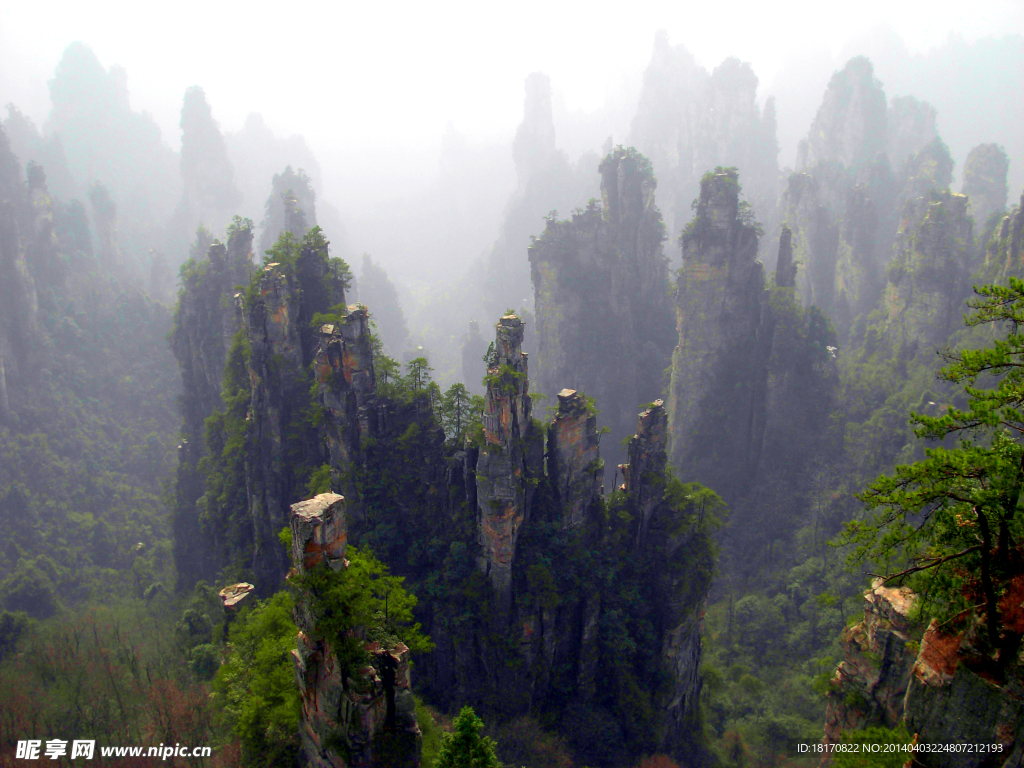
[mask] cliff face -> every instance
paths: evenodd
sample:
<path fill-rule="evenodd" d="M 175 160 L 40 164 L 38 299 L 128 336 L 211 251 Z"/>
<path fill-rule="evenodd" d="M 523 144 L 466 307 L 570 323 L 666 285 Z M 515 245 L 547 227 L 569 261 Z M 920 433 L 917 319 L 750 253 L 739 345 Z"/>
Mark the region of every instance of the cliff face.
<path fill-rule="evenodd" d="M 179 563 L 184 582 L 214 573 L 229 563 L 254 583 L 260 595 L 272 592 L 288 568 L 276 535 L 287 522 L 288 505 L 305 495 L 312 474 L 326 465 L 331 450 L 339 450 L 337 432 L 332 445 L 322 432 L 321 414 L 313 402 L 311 367 L 324 336 L 313 318 L 344 304 L 348 265 L 328 256 L 328 244 L 317 228 L 301 239 L 283 238 L 272 252 L 277 261 L 268 261 L 250 279 L 252 234 L 250 221 L 238 219 L 229 231 L 228 246 L 213 242 L 203 263 L 186 263 L 172 343 L 185 383 L 183 442 L 179 449 L 178 502 L 175 521 Z M 247 283 L 248 287 L 238 293 L 236 286 Z M 199 471 L 201 458 L 209 465 Z"/>
<path fill-rule="evenodd" d="M 600 165 L 603 204 L 593 201 L 583 210 L 577 210 L 569 220 L 548 219 L 546 228 L 529 250 L 534 285 L 538 352 L 538 389 L 551 399 L 565 386 L 596 398 L 609 426 L 612 464 L 605 478 L 610 486 L 614 467 L 623 457 L 618 446 L 633 430 L 626 416 L 641 403 L 654 399 L 662 391 L 662 372 L 667 365 L 673 344 L 666 259 L 663 254 L 664 226 L 653 196 L 656 185 L 650 163 L 635 150 L 617 148 Z M 608 363 L 614 360 L 614 374 Z"/>
<path fill-rule="evenodd" d="M 864 620 L 843 632 L 845 657 L 834 674 L 828 696 L 824 742 L 837 743 L 843 731 L 876 726 L 894 727 L 902 722 L 920 745 L 981 744 L 1000 745 L 1001 751 L 995 753 L 918 752 L 914 761 L 926 767 L 967 766 L 1018 766 L 1024 752 L 1024 656 L 999 681 L 977 666 L 970 633 L 945 633 L 934 619 L 926 629 L 911 618 L 916 596 L 907 588 L 888 588 L 878 580 L 865 594 Z M 1005 601 L 1012 617 L 1019 616 L 1022 609 Z M 1007 591 L 1019 598 L 1024 592 L 1021 587 Z"/>
<path fill-rule="evenodd" d="M 910 96 L 893 98 L 889 104 L 887 118 L 887 153 L 890 166 L 897 170 L 901 169 L 904 163 L 937 137 L 935 108 L 926 102 L 922 102 Z"/>
<path fill-rule="evenodd" d="M 197 226 L 204 225 L 219 230 L 230 218 L 242 196 L 234 182 L 234 169 L 228 157 L 226 145 L 203 90 L 197 86 L 192 86 L 186 92 L 183 99 L 180 122 L 182 147 L 179 164 L 182 183 L 182 194 L 172 224 L 178 238 L 189 238 Z"/>
<path fill-rule="evenodd" d="M 276 243 L 282 232 L 288 231 L 297 237 L 301 237 L 311 228 L 317 226 L 315 195 L 311 179 L 301 169 L 296 173 L 289 165 L 283 172 L 274 174 L 271 184 L 271 192 L 265 204 L 259 247 L 261 252 L 267 251 Z"/>
<path fill-rule="evenodd" d="M 359 497 L 351 479 L 351 468 L 365 463 L 366 459 L 364 444 L 377 433 L 377 411 L 376 382 L 370 338 L 369 314 L 364 305 L 350 306 L 341 323 L 324 325 L 320 329 L 321 339 L 314 358 L 313 369 L 323 413 L 323 432 L 326 437 L 332 474 L 332 486 L 344 490 L 347 498 L 354 501 Z M 349 515 L 360 520 L 360 506 L 350 500 Z"/>
<path fill-rule="evenodd" d="M 691 510 L 673 507 L 666 499 L 667 415 L 660 401 L 642 414 L 623 471 L 624 491 L 612 499 L 602 499 L 598 420 L 592 405 L 574 390 L 562 390 L 554 417 L 544 430 L 531 418 L 528 357 L 522 351 L 523 321 L 507 315 L 497 323 L 480 434 L 476 440 L 449 456 L 432 440 L 402 465 L 411 485 L 398 487 L 394 498 L 378 495 L 382 477 L 394 478 L 398 465 L 385 465 L 385 456 L 403 452 L 403 441 L 416 430 L 431 434 L 421 411 L 396 406 L 379 394 L 374 408 L 354 388 L 360 374 L 353 374 L 348 414 L 370 414 L 371 450 L 334 453 L 350 463 L 347 469 L 331 459 L 339 476 L 357 475 L 364 509 L 354 531 L 361 541 L 381 541 L 382 532 L 400 526 L 399 542 L 391 541 L 392 562 L 415 583 L 424 577 L 445 585 L 425 594 L 424 622 L 438 649 L 420 662 L 425 692 L 443 705 L 469 703 L 498 717 L 547 713 L 590 760 L 603 764 L 625 747 L 612 704 L 624 675 L 645 689 L 655 690 L 654 678 L 666 674 L 672 685 L 656 694 L 651 714 L 653 739 L 644 746 L 686 756 L 700 745 L 698 710 L 700 643 L 699 611 L 710 582 L 710 550 L 705 531 L 691 519 Z M 616 646 L 601 628 L 624 614 L 622 593 L 637 589 L 655 620 L 653 637 L 637 637 L 635 652 Z M 604 754 L 587 735 L 594 717 L 607 719 L 617 734 Z M 314 368 L 328 389 L 343 388 L 344 368 L 323 366 L 323 345 Z M 330 407 L 325 424 L 345 423 L 353 433 L 362 421 Z M 420 542 L 443 542 L 434 561 Z M 346 359 L 335 333 L 322 343 L 339 346 L 333 357 Z M 414 562 L 407 546 L 420 550 Z M 467 607 L 465 594 L 476 595 Z"/>
<path fill-rule="evenodd" d="M 698 479 L 735 497 L 742 495 L 744 476 L 749 484 L 757 468 L 764 425 L 764 404 L 768 357 L 771 347 L 770 325 L 764 320 L 767 305 L 762 264 L 756 260 L 759 239 L 754 225 L 740 217 L 738 176 L 734 170 L 722 170 L 704 177 L 693 220 L 683 233 L 683 267 L 678 276 L 676 297 L 678 344 L 673 355 L 669 405 L 672 438 L 670 459 L 679 476 Z"/>
<path fill-rule="evenodd" d="M 375 642 L 365 643 L 373 662 L 351 678 L 336 654 L 331 641 L 318 631 L 319 618 L 310 597 L 300 590 L 294 615 L 298 629 L 297 648 L 292 654 L 301 699 L 300 738 L 307 764 L 319 768 L 366 768 L 383 765 L 395 768 L 417 768 L 423 739 L 417 724 L 410 680 L 409 649 L 400 642 L 386 648 Z M 297 577 L 322 564 L 336 571 L 347 569 L 347 536 L 344 498 L 330 492 L 290 506 L 291 560 Z"/>
<path fill-rule="evenodd" d="M 488 365 L 483 423 L 484 444 L 480 451 L 475 470 L 479 541 L 481 554 L 480 567 L 489 577 L 503 607 L 509 605 L 513 563 L 519 531 L 529 512 L 531 495 L 527 481 L 540 475 L 543 452 L 542 435 L 534 428 L 528 391 L 527 355 L 521 351 L 524 325 L 518 317 L 512 315 L 501 318 L 497 327 L 493 362 Z"/>
<path fill-rule="evenodd" d="M 575 390 L 563 389 L 558 395 L 558 409 L 548 431 L 548 461 L 547 472 L 555 487 L 563 513 L 562 525 L 567 529 L 574 530 L 585 526 L 592 521 L 599 496 L 603 488 L 601 481 L 603 462 L 600 458 L 596 414 Z"/>
<path fill-rule="evenodd" d="M 961 320 L 963 301 L 968 292 L 972 267 L 973 235 L 966 197 L 945 192 L 916 199 L 905 207 L 884 298 L 889 325 L 901 340 L 934 346 L 941 345 Z"/>
<path fill-rule="evenodd" d="M 182 423 L 182 438 L 179 444 L 175 510 L 173 517 L 175 560 L 179 574 L 179 588 L 186 589 L 202 578 L 212 578 L 215 572 L 212 552 L 204 546 L 197 503 L 204 490 L 204 482 L 199 470 L 199 462 L 206 453 L 204 442 L 205 420 L 221 407 L 222 380 L 232 342 L 241 325 L 241 311 L 235 296 L 239 287 L 247 283 L 252 265 L 252 222 L 239 220 L 228 232 L 227 245 L 217 242 L 210 245 L 203 260 L 187 264 L 182 271 L 182 290 L 175 314 L 170 344 L 179 365 L 184 395 L 181 399 Z"/>
<path fill-rule="evenodd" d="M 859 182 L 855 172 L 834 161 L 822 161 L 810 172 L 791 175 L 782 199 L 783 219 L 792 229 L 795 257 L 803 266 L 798 281 L 804 304 L 817 306 L 831 316 L 843 333 L 854 317 L 870 310 L 876 303 L 883 283 L 882 278 L 895 226 L 894 212 L 896 183 L 890 172 L 884 157 L 861 172 Z"/>
<path fill-rule="evenodd" d="M 292 498 L 301 497 L 304 472 L 323 463 L 317 432 L 304 411 L 312 382 L 307 372 L 318 347 L 318 334 L 311 324 L 313 316 L 345 302 L 344 287 L 331 270 L 326 241 L 315 232 L 301 241 L 293 264 L 268 263 L 259 278 L 256 293 L 245 309 L 246 334 L 250 350 L 247 367 L 251 391 L 249 413 L 252 448 L 248 485 L 249 510 L 254 528 L 253 569 L 258 587 L 263 589 L 279 580 L 288 567 L 276 541 L 276 534 L 287 522 L 284 515 Z"/>
<path fill-rule="evenodd" d="M 784 518 L 809 501 L 811 468 L 828 440 L 828 425 L 837 387 L 836 340 L 827 317 L 815 307 L 803 309 L 796 298 L 797 265 L 794 232 L 784 225 L 780 233 L 774 283 L 766 285 L 761 264 L 756 260 L 759 233 L 740 206 L 736 171 L 721 169 L 705 177 L 692 221 L 683 234 L 683 266 L 677 284 L 678 345 L 673 356 L 668 412 L 671 426 L 670 462 L 679 477 L 698 480 L 720 491 L 732 507 L 732 524 L 722 537 L 723 553 L 733 574 L 742 574 L 757 568 L 764 558 L 770 560 L 773 541 L 787 537 Z M 814 179 L 806 178 L 813 194 Z"/>
<path fill-rule="evenodd" d="M 592 172 L 598 158 L 590 154 L 584 155 L 574 166 L 564 152 L 557 149 L 553 116 L 551 83 L 547 75 L 535 71 L 526 78 L 523 119 L 514 138 L 512 155 L 516 171 L 517 186 L 507 206 L 500 235 L 488 257 L 481 298 L 482 318 L 494 317 L 506 308 L 528 307 L 531 295 L 531 267 L 525 257 L 539 221 L 553 210 L 566 210 L 596 193 L 596 185 Z M 532 339 L 526 339 L 527 349 L 534 349 Z"/>

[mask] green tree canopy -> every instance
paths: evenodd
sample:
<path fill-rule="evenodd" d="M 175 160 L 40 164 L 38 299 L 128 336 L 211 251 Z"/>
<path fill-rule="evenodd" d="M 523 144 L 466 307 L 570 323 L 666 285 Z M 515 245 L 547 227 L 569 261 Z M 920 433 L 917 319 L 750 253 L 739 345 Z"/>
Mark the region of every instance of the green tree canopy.
<path fill-rule="evenodd" d="M 299 698 L 290 651 L 295 647 L 297 630 L 292 618 L 293 602 L 288 592 L 280 592 L 241 614 L 232 624 L 225 660 L 214 680 L 215 700 L 232 731 L 241 740 L 244 763 L 248 766 L 290 764 L 298 757 Z"/>
<path fill-rule="evenodd" d="M 927 448 L 925 460 L 897 468 L 894 475 L 880 477 L 858 497 L 877 512 L 871 519 L 848 522 L 839 543 L 854 545 L 850 563 L 886 563 L 885 582 L 910 579 L 915 588 L 929 599 L 932 612 L 950 622 L 981 609 L 985 618 L 985 640 L 1000 662 L 1010 662 L 1020 647 L 1021 635 L 1003 622 L 999 602 L 1011 579 L 1022 571 L 1021 541 L 1024 530 L 1021 500 L 1024 479 L 1024 337 L 1019 328 L 1024 319 L 1024 282 L 1011 277 L 1007 286 L 989 285 L 974 289 L 978 297 L 969 303 L 968 327 L 993 324 L 1000 336 L 986 348 L 943 352 L 948 365 L 938 374 L 945 380 L 962 385 L 967 398 L 967 408 L 949 407 L 942 416 L 912 415 L 918 437 L 939 442 L 959 438 L 957 446 Z M 907 566 L 893 573 L 893 562 Z"/>
<path fill-rule="evenodd" d="M 484 724 L 471 707 L 465 706 L 460 712 L 453 724 L 452 732 L 445 735 L 434 768 L 499 768 L 500 765 L 495 754 L 495 742 L 488 737 L 482 735 Z"/>

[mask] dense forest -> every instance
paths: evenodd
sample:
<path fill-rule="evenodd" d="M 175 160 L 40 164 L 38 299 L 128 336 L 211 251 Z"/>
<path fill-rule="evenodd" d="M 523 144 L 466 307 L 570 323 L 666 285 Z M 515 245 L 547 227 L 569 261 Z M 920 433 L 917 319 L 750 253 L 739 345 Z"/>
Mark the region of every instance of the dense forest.
<path fill-rule="evenodd" d="M 123 69 L 105 69 L 88 45 L 69 45 L 50 82 L 51 113 L 42 129 L 11 104 L 0 133 L 0 765 L 23 765 L 26 746 L 95 739 L 97 764 L 150 765 L 155 758 L 102 751 L 123 745 L 210 747 L 209 753 L 174 752 L 164 763 L 205 766 L 522 766 L 526 768 L 724 768 L 813 765 L 832 747 L 837 765 L 1020 766 L 1024 749 L 1024 197 L 1010 197 L 1014 157 L 994 136 L 966 149 L 960 170 L 938 127 L 963 144 L 965 114 L 943 114 L 913 92 L 890 95 L 867 57 L 853 57 L 830 76 L 796 150 L 796 167 L 782 167 L 775 99 L 760 102 L 753 67 L 732 57 L 710 72 L 660 33 L 641 85 L 629 135 L 572 158 L 557 146 L 552 82 L 540 72 L 526 77 L 523 118 L 509 149 L 517 179 L 489 251 L 453 267 L 429 297 L 416 296 L 387 261 L 350 250 L 344 214 L 323 199 L 320 166 L 302 138 L 280 139 L 255 115 L 236 134 L 222 131 L 202 87 L 183 93 L 180 151 L 170 149 L 150 115 L 132 109 Z M 1009 35 L 999 54 L 1024 61 L 1024 40 Z M 448 167 L 446 184 L 471 184 L 468 170 Z M 940 749 L 955 743 L 986 745 L 966 756 Z"/>

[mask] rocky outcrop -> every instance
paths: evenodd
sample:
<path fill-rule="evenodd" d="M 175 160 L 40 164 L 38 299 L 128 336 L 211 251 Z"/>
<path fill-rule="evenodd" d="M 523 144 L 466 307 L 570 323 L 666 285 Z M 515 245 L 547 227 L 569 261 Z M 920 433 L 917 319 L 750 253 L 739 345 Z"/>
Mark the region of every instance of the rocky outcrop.
<path fill-rule="evenodd" d="M 673 355 L 669 402 L 672 465 L 681 477 L 697 479 L 736 498 L 755 475 L 764 427 L 764 398 L 771 341 L 764 315 L 767 304 L 762 264 L 756 260 L 759 239 L 754 225 L 740 216 L 738 175 L 734 170 L 721 169 L 704 177 L 693 220 L 683 233 L 683 267 L 678 276 L 676 296 L 678 344 Z"/>
<path fill-rule="evenodd" d="M 636 513 L 635 521 L 636 531 L 634 538 L 637 550 L 641 549 L 647 540 L 652 517 L 662 498 L 662 491 L 657 480 L 663 476 L 667 465 L 668 431 L 668 415 L 661 400 L 656 400 L 650 407 L 640 414 L 636 433 L 630 441 L 628 451 L 628 463 L 621 466 L 623 481 L 621 489 L 629 495 L 632 507 Z"/>
<path fill-rule="evenodd" d="M 365 644 L 373 663 L 356 671 L 345 669 L 332 647 L 331 640 L 318 631 L 319 618 L 314 600 L 300 588 L 294 610 L 299 642 L 292 654 L 300 695 L 300 739 L 306 764 L 319 768 L 368 768 L 385 764 L 389 768 L 417 768 L 423 740 L 417 724 L 410 680 L 409 649 L 400 642 L 385 648 L 375 641 Z M 344 497 L 327 492 L 291 506 L 290 521 L 293 572 L 300 577 L 318 566 L 340 571 L 346 568 L 347 534 Z"/>
<path fill-rule="evenodd" d="M 409 346 L 409 331 L 396 286 L 389 277 L 387 272 L 368 255 L 364 254 L 358 283 L 360 303 L 373 307 L 373 320 L 381 342 L 389 355 L 397 358 L 403 355 Z M 421 355 L 417 353 L 412 355 L 413 359 Z"/>
<path fill-rule="evenodd" d="M 480 567 L 488 575 L 501 603 L 507 607 L 511 599 L 512 568 L 520 529 L 527 517 L 532 493 L 526 481 L 541 475 L 542 435 L 533 426 L 526 354 L 521 351 L 525 324 L 515 315 L 501 317 L 498 325 L 493 359 L 487 368 L 485 404 L 483 415 L 483 443 L 475 469 L 479 541 L 481 554 Z"/>
<path fill-rule="evenodd" d="M 776 286 L 783 288 L 796 288 L 797 265 L 794 261 L 793 252 L 792 231 L 787 225 L 781 227 L 779 249 L 776 264 Z"/>
<path fill-rule="evenodd" d="M 200 561 L 207 551 L 215 573 L 226 561 L 251 563 L 251 580 L 261 596 L 273 592 L 287 571 L 287 559 L 280 550 L 277 534 L 287 523 L 288 506 L 306 493 L 312 474 L 329 465 L 330 451 L 339 452 L 347 433 L 335 418 L 333 442 L 324 434 L 310 369 L 322 347 L 326 377 L 336 364 L 343 387 L 353 386 L 344 377 L 355 375 L 357 389 L 374 390 L 365 311 L 349 313 L 323 333 L 324 324 L 313 320 L 344 303 L 349 270 L 342 260 L 329 258 L 327 242 L 317 228 L 300 239 L 282 239 L 274 253 L 280 260 L 266 263 L 249 279 L 252 237 L 251 222 L 235 219 L 227 247 L 213 242 L 204 263 L 187 263 L 172 342 L 186 385 L 184 439 L 180 449 L 176 542 L 181 572 L 195 579 L 209 573 Z M 330 403 L 339 419 L 348 413 L 344 393 Z M 353 354 L 370 368 L 356 372 Z M 336 324 L 340 347 L 329 343 Z M 239 283 L 250 283 L 242 292 L 233 288 Z M 332 363 L 332 350 L 342 354 Z"/>
<path fill-rule="evenodd" d="M 481 368 L 480 364 L 486 352 L 488 344 L 481 335 L 479 323 L 474 320 L 469 322 L 469 329 L 462 342 L 461 353 L 461 365 L 462 381 L 472 394 L 484 394 L 480 382 L 479 373 Z"/>
<path fill-rule="evenodd" d="M 1024 273 L 1024 193 L 1022 193 L 1020 201 L 1001 222 L 997 230 L 997 234 L 986 250 L 986 260 L 992 268 L 1004 270 L 1006 274 L 1020 275 Z"/>
<path fill-rule="evenodd" d="M 790 177 L 781 201 L 781 219 L 793 230 L 794 259 L 804 266 L 797 279 L 804 305 L 816 305 L 832 318 L 844 336 L 854 317 L 872 310 L 883 286 L 882 275 L 895 225 L 893 209 L 897 186 L 891 171 L 892 163 L 904 164 L 906 155 L 919 151 L 922 136 L 929 132 L 929 107 L 913 99 L 896 99 L 887 111 L 885 95 L 868 60 L 858 56 L 832 77 L 807 137 L 800 145 L 796 173 Z"/>
<path fill-rule="evenodd" d="M 600 164 L 603 203 L 591 202 L 567 220 L 548 219 L 544 232 L 535 241 L 529 251 L 534 286 L 538 352 L 538 389 L 551 399 L 565 386 L 596 398 L 610 432 L 608 458 L 612 463 L 604 476 L 610 486 L 612 470 L 624 457 L 619 445 L 633 430 L 628 416 L 643 402 L 652 400 L 663 391 L 662 375 L 674 345 L 666 259 L 661 248 L 666 233 L 654 197 L 656 184 L 650 163 L 635 150 L 618 147 Z"/>
<path fill-rule="evenodd" d="M 198 86 L 191 86 L 184 95 L 180 123 L 182 131 L 181 140 L 180 171 L 183 184 L 182 196 L 175 214 L 173 226 L 182 234 L 190 234 L 202 223 L 217 230 L 229 220 L 237 204 L 241 202 L 242 196 L 234 182 L 234 169 L 228 157 L 225 141 L 215 120 L 203 89 Z"/>
<path fill-rule="evenodd" d="M 35 279 L 24 241 L 32 238 L 33 211 L 22 179 L 18 160 L 11 151 L 4 131 L 0 128 L 0 362 L 4 371 L 0 374 L 0 420 L 7 421 L 11 414 L 11 393 L 16 382 L 27 386 L 32 380 L 31 371 L 37 364 L 34 358 L 39 339 L 39 330 L 37 316 L 39 305 Z"/>
<path fill-rule="evenodd" d="M 508 308 L 528 307 L 532 293 L 530 264 L 525 257 L 539 222 L 553 210 L 567 210 L 597 193 L 593 170 L 597 158 L 587 153 L 575 165 L 570 163 L 565 153 L 557 149 L 553 116 L 551 83 L 547 75 L 536 71 L 526 78 L 523 119 L 517 130 L 512 149 L 516 173 L 516 188 L 507 205 L 499 237 L 488 256 L 478 299 L 484 314 L 477 317 L 491 318 Z M 535 349 L 532 339 L 526 339 L 527 349 Z"/>
<path fill-rule="evenodd" d="M 962 304 L 970 289 L 973 234 L 966 196 L 946 192 L 916 199 L 904 208 L 903 221 L 897 240 L 895 257 L 889 271 L 889 279 L 884 298 L 889 327 L 900 341 L 935 346 L 943 344 L 952 330 L 961 322 Z"/>
<path fill-rule="evenodd" d="M 968 198 L 969 212 L 974 222 L 975 231 L 978 235 L 984 233 L 992 214 L 1005 211 L 1008 195 L 1007 177 L 1009 166 L 1009 159 L 1004 148 L 996 144 L 982 144 L 973 148 L 968 155 L 964 166 L 962 192 Z"/>
<path fill-rule="evenodd" d="M 885 286 L 884 270 L 890 261 L 899 220 L 898 215 L 910 201 L 949 187 L 953 163 L 948 150 L 935 131 L 935 108 L 911 97 L 895 97 L 886 110 L 886 97 L 869 61 L 858 56 L 833 76 L 807 138 L 802 142 L 797 165 L 798 172 L 790 177 L 782 201 L 782 220 L 793 229 L 794 257 L 803 266 L 797 279 L 804 306 L 816 305 L 830 317 L 843 341 L 856 318 L 874 310 Z"/>
<path fill-rule="evenodd" d="M 824 743 L 836 743 L 844 732 L 878 726 L 892 728 L 901 723 L 923 748 L 915 754 L 915 763 L 930 768 L 997 766 L 1004 768 L 1020 765 L 1024 749 L 1024 657 L 998 679 L 979 665 L 970 629 L 959 633 L 944 629 L 933 619 L 926 629 L 911 617 L 916 597 L 909 588 L 891 588 L 876 579 L 865 595 L 864 620 L 843 632 L 844 657 L 831 681 L 826 714 Z M 994 745 L 998 751 L 945 751 L 940 745 L 969 745 Z M 1024 616 L 1024 608 L 1015 605 L 1009 616 Z M 1019 588 L 1006 591 L 1019 597 L 1024 593 L 1024 579 Z"/>
<path fill-rule="evenodd" d="M 638 416 L 637 432 L 629 442 L 629 464 L 623 467 L 625 482 L 623 488 L 631 503 L 636 531 L 636 552 L 649 558 L 662 631 L 660 655 L 671 682 L 671 690 L 662 702 L 665 720 L 661 730 L 659 748 L 670 754 L 695 754 L 699 752 L 699 699 L 702 683 L 700 668 L 702 654 L 703 608 L 711 582 L 712 562 L 710 552 L 697 541 L 706 537 L 706 532 L 688 517 L 695 510 L 672 507 L 665 494 L 665 472 L 668 442 L 668 418 L 662 401 L 656 401 Z"/>
<path fill-rule="evenodd" d="M 288 566 L 279 556 L 277 533 L 286 521 L 292 528 L 294 562 L 307 569 L 322 559 L 341 569 L 347 540 L 368 544 L 421 599 L 417 615 L 438 647 L 420 660 L 424 694 L 445 707 L 469 703 L 490 716 L 546 715 L 575 738 L 582 755 L 594 747 L 582 730 L 598 717 L 617 722 L 620 685 L 661 691 L 656 681 L 673 680 L 644 716 L 646 729 L 614 736 L 611 746 L 622 759 L 638 750 L 669 750 L 682 760 L 702 738 L 695 705 L 699 691 L 700 608 L 709 587 L 711 541 L 682 496 L 666 496 L 667 415 L 659 402 L 643 413 L 623 472 L 625 492 L 601 499 L 601 460 L 596 410 L 582 392 L 563 391 L 553 422 L 542 426 L 533 419 L 524 320 L 513 314 L 501 316 L 487 357 L 483 414 L 460 445 L 443 433 L 435 392 L 422 381 L 377 379 L 366 306 L 353 306 L 338 315 L 344 296 L 316 229 L 294 247 L 281 245 L 282 261 L 266 263 L 241 299 L 244 342 L 229 359 L 223 400 L 227 409 L 209 422 L 233 439 L 215 454 L 204 504 L 220 528 L 243 533 L 226 556 L 250 562 L 257 595 L 275 590 Z M 313 608 L 300 598 L 296 616 L 301 632 L 295 661 L 303 692 L 303 746 L 316 766 L 376 762 L 385 744 L 399 744 L 390 754 L 414 754 L 417 737 L 407 694 L 407 650 L 368 646 L 375 663 L 355 676 L 343 668 L 329 638 L 319 637 Z M 621 233 L 647 214 L 633 177 L 614 168 L 608 175 L 607 233 L 617 255 L 639 247 Z M 636 630 L 620 593 L 644 595 L 643 615 L 656 618 L 654 632 Z M 343 522 L 337 493 L 296 505 L 314 482 L 353 494 Z M 618 646 L 602 628 L 618 621 L 630 642 Z M 217 508 L 218 499 L 242 500 L 235 508 Z M 632 527 L 644 515 L 648 532 Z M 566 687 L 575 691 L 566 710 Z"/>
<path fill-rule="evenodd" d="M 843 732 L 879 725 L 892 728 L 902 721 L 906 691 L 914 664 L 913 645 L 919 641 L 920 633 L 909 617 L 916 598 L 908 588 L 888 588 L 877 579 L 872 589 L 865 592 L 864 621 L 844 630 L 842 637 L 845 654 L 834 675 L 828 695 L 825 726 L 825 743 L 837 743 Z"/>
<path fill-rule="evenodd" d="M 55 224 L 54 209 L 47 184 L 47 177 L 42 166 L 29 162 L 26 171 L 29 200 L 33 216 L 33 226 L 26 243 L 26 256 L 36 278 L 49 287 L 56 289 L 63 289 L 66 275 L 66 266 L 60 256 Z"/>

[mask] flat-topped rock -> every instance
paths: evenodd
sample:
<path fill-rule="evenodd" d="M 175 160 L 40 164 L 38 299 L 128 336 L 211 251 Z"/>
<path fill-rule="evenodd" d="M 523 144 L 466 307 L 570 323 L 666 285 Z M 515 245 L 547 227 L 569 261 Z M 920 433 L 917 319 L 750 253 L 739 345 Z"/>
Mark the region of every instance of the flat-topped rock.
<path fill-rule="evenodd" d="M 230 585 L 220 590 L 219 594 L 224 610 L 229 611 L 237 611 L 240 607 L 254 590 L 254 585 L 243 582 Z"/>
<path fill-rule="evenodd" d="M 304 571 L 324 561 L 336 569 L 343 567 L 347 544 L 347 534 L 344 497 L 335 493 L 322 493 L 313 498 L 291 505 L 291 522 L 293 561 Z"/>

